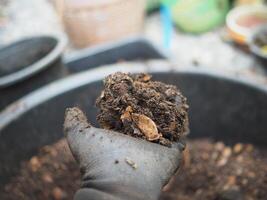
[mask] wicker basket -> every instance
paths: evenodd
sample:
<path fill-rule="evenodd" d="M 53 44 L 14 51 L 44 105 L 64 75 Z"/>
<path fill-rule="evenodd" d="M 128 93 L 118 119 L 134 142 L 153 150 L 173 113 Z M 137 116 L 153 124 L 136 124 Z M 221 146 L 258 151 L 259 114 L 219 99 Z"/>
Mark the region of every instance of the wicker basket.
<path fill-rule="evenodd" d="M 64 6 L 63 21 L 67 32 L 71 40 L 76 47 L 84 47 L 95 44 L 101 43 L 118 39 L 126 36 L 135 34 L 139 33 L 142 27 L 144 18 L 145 6 L 145 1 L 143 0 L 87 0 L 87 3 L 79 6 L 67 5 Z"/>

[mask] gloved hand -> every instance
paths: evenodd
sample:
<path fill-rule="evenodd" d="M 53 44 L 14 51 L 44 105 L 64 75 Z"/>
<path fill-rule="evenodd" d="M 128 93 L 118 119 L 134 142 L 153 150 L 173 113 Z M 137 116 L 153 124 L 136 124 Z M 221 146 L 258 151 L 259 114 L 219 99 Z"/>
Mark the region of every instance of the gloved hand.
<path fill-rule="evenodd" d="M 106 199 L 111 200 L 125 199 L 130 200 L 153 200 L 158 199 L 162 188 L 169 180 L 172 175 L 176 172 L 181 162 L 182 152 L 184 148 L 184 144 L 178 143 L 169 148 L 164 146 L 111 131 L 92 127 L 87 121 L 86 116 L 77 108 L 70 108 L 66 110 L 64 126 L 64 131 L 69 145 L 73 155 L 79 164 L 82 175 L 82 182 L 81 189 L 76 192 L 74 200 L 83 200 L 87 199 L 94 200 L 102 200 Z"/>

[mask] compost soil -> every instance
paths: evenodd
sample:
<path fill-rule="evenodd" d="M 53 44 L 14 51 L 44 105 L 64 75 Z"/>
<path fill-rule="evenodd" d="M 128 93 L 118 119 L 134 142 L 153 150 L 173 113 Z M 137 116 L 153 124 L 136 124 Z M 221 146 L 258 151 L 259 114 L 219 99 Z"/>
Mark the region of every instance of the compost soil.
<path fill-rule="evenodd" d="M 164 190 L 161 199 L 180 200 L 256 200 L 262 200 L 266 199 L 267 193 L 267 149 L 262 149 L 249 144 L 236 144 L 232 146 L 228 146 L 221 142 L 214 142 L 208 139 L 202 140 L 197 139 L 189 141 L 185 153 L 185 158 L 184 165 L 177 175 L 173 178 L 168 186 Z M 46 199 L 67 200 L 72 200 L 75 192 L 80 187 L 80 180 L 79 169 L 71 154 L 65 139 L 63 139 L 52 145 L 41 148 L 38 154 L 27 161 L 21 162 L 21 169 L 19 173 L 11 179 L 9 183 L 5 186 L 5 192 L 0 194 L 1 200 L 26 200 L 31 199 L 42 200 Z"/>
<path fill-rule="evenodd" d="M 267 149 L 261 149 L 249 144 L 244 144 L 238 143 L 232 146 L 227 146 L 221 142 L 217 142 L 215 143 L 207 139 L 190 141 L 187 149 L 185 152 L 184 166 L 166 190 L 161 199 L 198 200 L 262 200 L 266 199 L 267 193 Z"/>
<path fill-rule="evenodd" d="M 80 174 L 78 166 L 75 161 L 70 151 L 65 138 L 52 145 L 45 146 L 39 150 L 38 154 L 30 159 L 31 160 L 21 162 L 20 170 L 17 176 L 13 177 L 6 186 L 5 184 L 4 193 L 0 195 L 0 200 L 27 200 L 31 199 L 40 200 L 53 199 L 57 200 L 64 199 L 73 199 L 74 192 L 78 190 L 80 183 Z"/>
<path fill-rule="evenodd" d="M 149 141 L 161 144 L 166 146 L 170 146 L 172 142 L 177 142 L 188 130 L 188 106 L 186 102 L 186 99 L 176 87 L 172 85 L 168 85 L 161 82 L 151 80 L 151 76 L 147 74 L 129 74 L 118 72 L 106 77 L 104 81 L 104 89 L 96 101 L 96 106 L 99 108 L 100 112 L 97 117 L 98 122 L 102 128 L 117 131 L 131 136 L 145 139 Z"/>

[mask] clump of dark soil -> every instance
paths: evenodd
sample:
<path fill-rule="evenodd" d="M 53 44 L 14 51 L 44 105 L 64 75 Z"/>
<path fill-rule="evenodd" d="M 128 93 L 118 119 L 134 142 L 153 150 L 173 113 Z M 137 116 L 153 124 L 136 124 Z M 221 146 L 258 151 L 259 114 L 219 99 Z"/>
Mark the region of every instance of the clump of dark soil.
<path fill-rule="evenodd" d="M 96 101 L 96 105 L 100 110 L 97 120 L 102 128 L 116 131 L 135 137 L 141 138 L 167 146 L 170 146 L 172 142 L 178 141 L 188 130 L 188 106 L 185 98 L 178 89 L 174 86 L 151 80 L 151 76 L 147 74 L 128 74 L 117 72 L 117 73 L 107 76 L 104 81 L 104 89 Z"/>
<path fill-rule="evenodd" d="M 202 140 L 198 139 L 189 141 L 185 153 L 185 161 L 184 166 L 173 179 L 167 189 L 162 195 L 161 199 L 176 200 L 265 200 L 267 195 L 267 149 L 259 148 L 250 144 L 236 144 L 232 146 L 227 146 L 221 142 L 216 142 L 206 139 Z M 80 186 L 80 176 L 79 169 L 71 154 L 65 139 L 61 139 L 58 143 L 41 148 L 38 154 L 34 156 L 28 161 L 21 162 L 21 170 L 5 187 L 5 191 L 0 194 L 0 200 L 27 200 L 31 199 L 40 200 L 48 199 L 65 200 L 73 200 L 73 195 Z"/>

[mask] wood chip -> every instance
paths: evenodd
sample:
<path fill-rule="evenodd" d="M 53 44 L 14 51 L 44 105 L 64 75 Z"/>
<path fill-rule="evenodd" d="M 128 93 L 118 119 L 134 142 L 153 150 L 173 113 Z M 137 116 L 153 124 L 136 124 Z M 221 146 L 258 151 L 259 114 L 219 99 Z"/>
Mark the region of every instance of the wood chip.
<path fill-rule="evenodd" d="M 226 147 L 226 149 L 225 147 L 222 153 L 222 157 L 224 158 L 227 158 L 231 156 L 232 152 L 231 148 L 230 147 Z"/>
<path fill-rule="evenodd" d="M 241 143 L 237 143 L 235 146 L 234 144 L 233 151 L 235 154 L 239 154 L 242 150 L 243 149 L 243 145 Z"/>
<path fill-rule="evenodd" d="M 228 161 L 228 158 L 224 158 L 220 159 L 217 163 L 217 166 L 221 167 L 226 165 Z"/>
<path fill-rule="evenodd" d="M 249 144 L 246 146 L 246 151 L 250 153 L 254 150 L 254 149 L 253 145 Z"/>
<path fill-rule="evenodd" d="M 227 181 L 227 185 L 231 186 L 236 185 L 236 176 L 230 175 L 232 176 L 228 176 Z"/>
<path fill-rule="evenodd" d="M 128 158 L 125 158 L 125 162 L 129 165 L 134 169 L 137 169 L 137 164 L 135 162 Z"/>
<path fill-rule="evenodd" d="M 184 163 L 184 167 L 187 168 L 189 167 L 191 163 L 191 159 L 189 149 L 187 146 L 183 152 L 183 156 L 184 160 L 183 158 Z"/>
<path fill-rule="evenodd" d="M 218 151 L 222 151 L 225 147 L 224 143 L 221 142 L 217 142 L 214 147 L 216 147 L 214 148 Z"/>
<path fill-rule="evenodd" d="M 127 120 L 129 121 L 133 121 L 132 120 L 131 114 L 133 111 L 131 106 L 128 106 L 125 111 L 121 116 L 120 118 L 122 121 L 123 122 Z"/>
<path fill-rule="evenodd" d="M 39 160 L 35 155 L 34 157 L 32 157 L 29 163 L 31 168 L 33 172 L 36 172 L 41 166 L 41 164 Z"/>
<path fill-rule="evenodd" d="M 100 97 L 101 99 L 104 98 L 105 94 L 104 90 L 103 92 L 102 90 Z"/>
<path fill-rule="evenodd" d="M 49 183 L 53 183 L 53 179 L 51 175 L 49 173 L 45 173 L 44 175 L 43 173 L 42 179 L 44 182 Z"/>
<path fill-rule="evenodd" d="M 132 115 L 131 115 L 133 120 L 142 133 L 146 136 L 146 138 L 150 141 L 158 140 L 160 138 L 161 134 L 159 134 L 157 129 L 156 125 L 153 120 L 152 120 L 148 117 L 144 115 L 140 114 L 132 113 Z"/>
<path fill-rule="evenodd" d="M 151 76 L 147 74 L 145 74 L 142 79 L 145 83 L 146 82 L 150 80 L 151 78 Z"/>
<path fill-rule="evenodd" d="M 67 196 L 65 192 L 60 188 L 59 187 L 55 187 L 52 191 L 53 198 L 56 200 L 61 200 L 66 198 Z"/>

